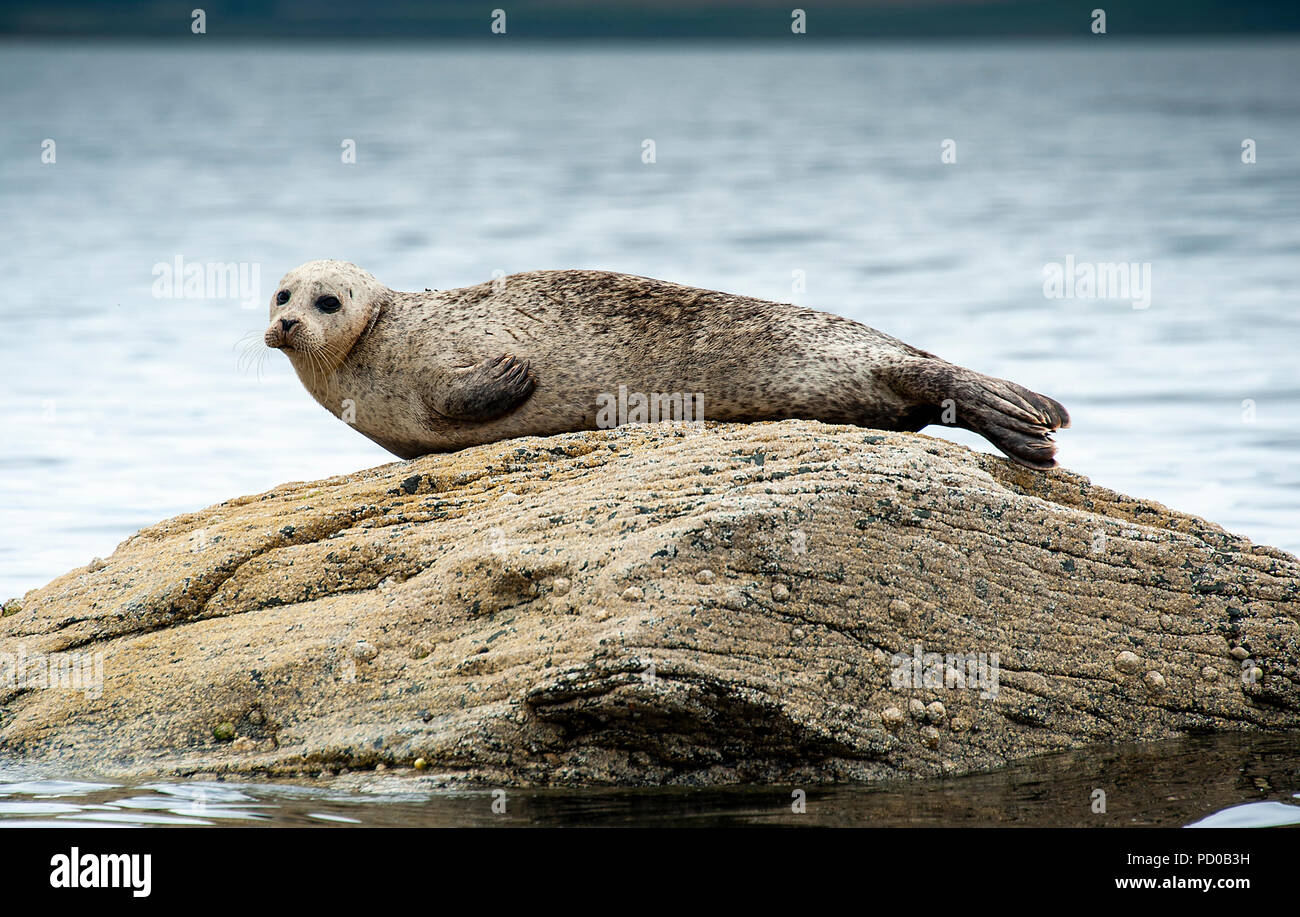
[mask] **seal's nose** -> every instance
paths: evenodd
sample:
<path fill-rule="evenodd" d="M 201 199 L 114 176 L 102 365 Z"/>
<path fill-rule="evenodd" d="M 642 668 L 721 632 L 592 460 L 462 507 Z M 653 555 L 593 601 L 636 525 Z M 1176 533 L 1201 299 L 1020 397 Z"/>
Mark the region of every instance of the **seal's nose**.
<path fill-rule="evenodd" d="M 282 333 L 286 334 L 296 325 L 300 323 L 298 319 L 286 319 L 282 318 L 280 321 Z"/>

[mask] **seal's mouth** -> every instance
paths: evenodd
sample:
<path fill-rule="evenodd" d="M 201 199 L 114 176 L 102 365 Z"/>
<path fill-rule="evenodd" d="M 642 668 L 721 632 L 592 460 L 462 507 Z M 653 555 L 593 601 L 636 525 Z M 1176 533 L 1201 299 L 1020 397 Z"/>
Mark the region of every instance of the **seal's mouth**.
<path fill-rule="evenodd" d="M 288 345 L 283 339 L 284 338 L 273 329 L 266 331 L 264 338 L 265 346 L 271 349 L 286 349 Z"/>
<path fill-rule="evenodd" d="M 296 324 L 287 331 L 278 325 L 274 325 L 267 329 L 264 335 L 264 343 L 268 348 L 289 351 L 296 350 L 293 344 L 294 333 L 297 329 Z"/>

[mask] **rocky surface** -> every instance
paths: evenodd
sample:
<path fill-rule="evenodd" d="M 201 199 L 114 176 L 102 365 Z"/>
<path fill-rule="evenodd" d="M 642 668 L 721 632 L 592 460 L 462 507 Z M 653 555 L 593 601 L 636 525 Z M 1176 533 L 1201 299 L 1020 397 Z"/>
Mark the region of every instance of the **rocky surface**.
<path fill-rule="evenodd" d="M 1104 489 L 1069 471 L 1037 472 L 930 437 L 790 421 L 687 429 L 658 426 L 504 442 L 243 497 L 141 530 L 113 553 L 7 605 L 0 621 L 0 758 L 110 775 L 221 773 L 277 775 L 418 767 L 425 777 L 496 784 L 818 782 L 961 773 L 1087 743 L 1159 739 L 1197 730 L 1300 729 L 1300 561 L 1205 521 Z"/>

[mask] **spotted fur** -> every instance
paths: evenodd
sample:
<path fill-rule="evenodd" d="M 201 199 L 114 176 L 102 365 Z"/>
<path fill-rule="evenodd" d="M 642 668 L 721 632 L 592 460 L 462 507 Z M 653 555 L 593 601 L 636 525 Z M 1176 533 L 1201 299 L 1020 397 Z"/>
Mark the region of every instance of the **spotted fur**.
<path fill-rule="evenodd" d="M 979 432 L 1021 464 L 1042 468 L 1054 466 L 1051 432 L 1070 423 L 1060 403 L 1014 384 L 957 366 L 861 324 L 829 313 L 623 274 L 583 270 L 526 272 L 464 289 L 411 293 L 391 291 L 368 273 L 344 261 L 311 261 L 287 273 L 273 295 L 266 344 L 286 351 L 302 383 L 319 403 L 403 459 L 515 437 L 595 429 L 599 395 L 619 392 L 702 393 L 706 419 L 739 422 L 800 418 L 894 430 L 917 430 L 931 423 L 949 423 Z M 322 314 L 313 304 L 330 294 L 344 305 L 335 314 Z"/>

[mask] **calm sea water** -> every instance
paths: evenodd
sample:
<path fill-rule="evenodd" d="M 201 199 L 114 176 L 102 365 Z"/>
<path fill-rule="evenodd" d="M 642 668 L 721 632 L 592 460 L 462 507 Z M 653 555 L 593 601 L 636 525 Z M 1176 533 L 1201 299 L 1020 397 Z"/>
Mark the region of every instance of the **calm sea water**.
<path fill-rule="evenodd" d="M 508 789 L 505 812 L 493 812 L 493 789 L 447 789 L 409 775 L 343 775 L 327 780 L 277 784 L 184 780 L 138 783 L 34 775 L 0 764 L 0 827 L 247 826 L 369 826 L 373 827 L 530 826 L 766 826 L 897 827 L 1053 826 L 1080 827 L 1300 827 L 1300 763 L 1293 738 L 1237 734 L 1046 756 L 995 772 L 952 779 L 894 782 L 871 786 L 806 787 L 806 812 L 793 813 L 791 786 L 760 786 L 707 789 L 682 787 L 643 789 Z M 1106 793 L 1105 812 L 1093 811 L 1096 789 Z"/>
<path fill-rule="evenodd" d="M 842 46 L 817 52 L 767 46 L 459 49 L 454 46 L 224 45 L 213 39 L 163 45 L 0 45 L 0 403 L 0 597 L 19 594 L 101 554 L 141 526 L 238 495 L 382 463 L 392 458 L 315 406 L 278 353 L 259 371 L 239 368 L 240 342 L 259 338 L 278 276 L 308 258 L 352 259 L 397 289 L 448 288 L 530 268 L 607 268 L 819 307 L 859 319 L 953 360 L 1054 395 L 1070 407 L 1075 427 L 1061 436 L 1063 463 L 1102 484 L 1197 513 L 1262 542 L 1300 551 L 1300 318 L 1294 286 L 1300 253 L 1300 46 L 1294 43 L 1096 42 Z M 1066 260 L 1150 264 L 1150 307 L 1115 299 L 1046 299 L 1044 265 Z M 156 298 L 154 265 L 184 262 L 246 263 L 261 272 L 253 309 L 233 297 Z M 1255 140 L 1257 163 L 1242 163 L 1243 139 Z M 43 140 L 54 140 L 55 163 L 42 163 Z M 344 141 L 355 141 L 356 163 L 342 162 Z M 955 140 L 956 163 L 940 161 L 947 140 Z M 643 162 L 644 140 L 655 141 L 655 162 Z M 978 437 L 943 433 L 983 449 Z"/>

